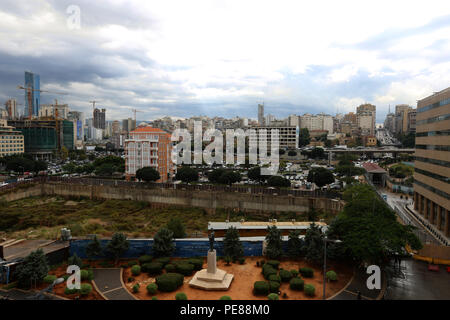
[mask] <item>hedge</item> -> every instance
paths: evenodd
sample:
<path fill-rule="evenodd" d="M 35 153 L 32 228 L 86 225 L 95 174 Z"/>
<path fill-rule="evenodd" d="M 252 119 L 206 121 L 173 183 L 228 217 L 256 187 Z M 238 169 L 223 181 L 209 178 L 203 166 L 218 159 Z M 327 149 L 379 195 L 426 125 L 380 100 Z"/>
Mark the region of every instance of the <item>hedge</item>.
<path fill-rule="evenodd" d="M 257 295 L 267 295 L 270 291 L 270 287 L 269 282 L 265 281 L 256 281 L 254 284 L 254 294 Z"/>
<path fill-rule="evenodd" d="M 290 289 L 298 291 L 300 291 L 304 289 L 304 282 L 301 278 L 295 277 L 297 278 L 292 278 L 289 283 L 290 287 Z"/>
<path fill-rule="evenodd" d="M 315 294 L 315 288 L 314 286 L 310 284 L 306 284 L 304 287 L 304 291 L 307 296 L 314 296 Z"/>
<path fill-rule="evenodd" d="M 183 284 L 184 278 L 185 277 L 181 274 L 177 273 L 167 273 L 156 277 L 156 283 L 158 287 L 159 290 L 163 292 L 170 292 L 174 291 Z"/>
<path fill-rule="evenodd" d="M 312 268 L 304 267 L 305 268 L 300 268 L 299 271 L 302 276 L 306 278 L 312 278 L 314 276 L 314 272 Z"/>
<path fill-rule="evenodd" d="M 269 281 L 274 281 L 280 283 L 281 283 L 281 279 L 279 275 L 274 274 L 270 274 L 268 278 Z"/>
<path fill-rule="evenodd" d="M 271 293 L 267 296 L 269 300 L 279 300 L 279 298 L 278 294 L 274 293 Z"/>
<path fill-rule="evenodd" d="M 242 265 L 245 264 L 245 258 L 243 257 L 242 257 L 238 258 L 239 265 L 240 264 Z"/>
<path fill-rule="evenodd" d="M 79 290 L 74 288 L 75 289 L 69 289 L 67 286 L 64 291 L 65 294 L 67 295 L 74 294 L 79 292 Z"/>
<path fill-rule="evenodd" d="M 161 263 L 157 262 L 151 262 L 149 263 L 143 264 L 141 269 L 143 273 L 144 272 L 151 274 L 159 274 L 162 272 L 163 266 Z"/>
<path fill-rule="evenodd" d="M 293 276 L 291 272 L 287 270 L 280 270 L 279 274 L 279 278 L 280 277 L 282 282 L 289 282 L 290 280 Z"/>
<path fill-rule="evenodd" d="M 275 269 L 270 265 L 266 263 L 263 267 L 262 270 L 263 275 L 265 279 L 268 279 L 270 275 L 275 274 L 275 275 L 277 274 L 277 270 Z"/>
<path fill-rule="evenodd" d="M 279 265 L 280 265 L 280 261 L 276 260 L 269 260 L 265 263 L 271 265 L 273 268 L 278 269 Z"/>
<path fill-rule="evenodd" d="M 194 269 L 194 265 L 193 265 L 189 263 L 180 263 L 176 265 L 176 271 L 179 273 L 184 275 L 185 276 L 190 276 L 192 273 Z"/>
<path fill-rule="evenodd" d="M 294 270 L 290 270 L 290 271 L 292 275 L 293 278 L 294 276 L 294 278 L 298 276 L 299 272 L 298 270 L 292 269 Z"/>
<path fill-rule="evenodd" d="M 151 294 L 156 294 L 158 287 L 155 283 L 152 283 L 148 284 L 146 288 L 148 293 Z"/>
<path fill-rule="evenodd" d="M 230 296 L 225 295 L 221 297 L 220 298 L 219 300 L 232 300 Z"/>
<path fill-rule="evenodd" d="M 80 272 L 81 280 L 92 280 L 93 278 L 93 271 L 91 270 L 81 270 Z"/>
<path fill-rule="evenodd" d="M 133 265 L 131 268 L 131 272 L 133 276 L 137 276 L 140 275 L 141 271 L 141 266 L 137 265 Z"/>
<path fill-rule="evenodd" d="M 160 263 L 164 266 L 170 263 L 170 257 L 160 257 L 156 259 L 155 258 L 155 262 L 159 262 Z"/>
<path fill-rule="evenodd" d="M 337 275 L 335 271 L 331 270 L 327 272 L 326 273 L 326 278 L 331 281 L 336 281 L 337 279 Z"/>
<path fill-rule="evenodd" d="M 176 266 L 174 264 L 168 263 L 170 264 L 165 265 L 165 268 L 166 272 L 171 273 L 176 272 Z"/>
<path fill-rule="evenodd" d="M 54 275 L 48 275 L 46 276 L 45 276 L 43 280 L 46 283 L 51 284 L 58 278 Z"/>
<path fill-rule="evenodd" d="M 139 256 L 138 260 L 141 265 L 144 264 L 151 262 L 153 259 L 153 257 L 149 255 L 144 255 L 140 257 Z"/>
<path fill-rule="evenodd" d="M 81 283 L 80 290 L 80 294 L 84 296 L 89 295 L 92 291 L 92 287 L 91 285 L 87 283 L 83 283 L 82 285 Z"/>
<path fill-rule="evenodd" d="M 269 281 L 269 291 L 272 293 L 277 293 L 279 292 L 280 284 L 279 282 L 273 281 Z"/>
<path fill-rule="evenodd" d="M 203 259 L 191 258 L 187 260 L 187 263 L 192 264 L 194 266 L 194 270 L 196 270 L 197 271 L 202 269 L 203 267 Z"/>
<path fill-rule="evenodd" d="M 140 286 L 139 284 L 135 284 L 132 288 L 133 293 L 135 293 L 139 292 Z"/>
<path fill-rule="evenodd" d="M 176 294 L 175 297 L 176 300 L 188 300 L 187 297 L 187 295 L 185 293 L 181 292 L 180 292 Z"/>
<path fill-rule="evenodd" d="M 130 260 L 127 264 L 128 267 L 131 267 L 138 264 L 140 262 L 133 260 L 131 262 Z"/>

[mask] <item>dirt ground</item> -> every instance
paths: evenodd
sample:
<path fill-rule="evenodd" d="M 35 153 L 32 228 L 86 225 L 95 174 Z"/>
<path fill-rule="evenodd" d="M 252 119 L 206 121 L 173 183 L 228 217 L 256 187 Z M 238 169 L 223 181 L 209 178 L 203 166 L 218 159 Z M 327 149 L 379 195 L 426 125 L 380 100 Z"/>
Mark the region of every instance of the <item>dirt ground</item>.
<path fill-rule="evenodd" d="M 267 296 L 254 296 L 253 291 L 254 281 L 265 280 L 261 272 L 261 267 L 256 267 L 256 262 L 262 260 L 262 257 L 247 257 L 244 265 L 237 264 L 233 264 L 226 266 L 224 261 L 221 260 L 217 262 L 217 267 L 234 275 L 234 278 L 228 291 L 206 291 L 190 287 L 189 282 L 195 273 L 191 276 L 184 278 L 184 284 L 176 291 L 167 293 L 158 291 L 155 295 L 159 300 L 174 300 L 176 292 L 184 292 L 187 296 L 189 300 L 217 300 L 224 295 L 228 295 L 234 300 L 266 300 Z M 310 284 L 314 285 L 316 294 L 313 298 L 305 295 L 303 291 L 294 291 L 289 288 L 289 283 L 282 283 L 280 288 L 281 294 L 280 299 L 301 300 L 318 300 L 322 299 L 323 285 L 323 273 L 319 268 L 309 265 L 303 261 L 282 261 L 279 267 L 287 270 L 298 269 L 301 267 L 310 267 L 314 269 L 314 278 L 303 278 L 306 284 Z M 330 297 L 342 289 L 351 279 L 353 272 L 351 267 L 345 265 L 329 262 L 327 270 L 334 270 L 338 276 L 338 281 L 332 282 L 328 282 L 326 286 L 326 298 Z M 133 294 L 131 289 L 135 283 L 140 283 L 140 291 L 135 296 L 140 299 L 145 300 L 151 299 L 153 296 L 147 293 L 146 286 L 150 283 L 155 282 L 155 278 L 149 276 L 145 273 L 135 277 L 132 276 L 130 268 L 126 268 L 123 273 L 123 280 L 128 290 Z M 127 281 L 130 276 L 136 280 L 132 282 Z M 285 292 L 288 298 L 281 298 Z M 206 260 L 203 267 L 206 268 Z"/>

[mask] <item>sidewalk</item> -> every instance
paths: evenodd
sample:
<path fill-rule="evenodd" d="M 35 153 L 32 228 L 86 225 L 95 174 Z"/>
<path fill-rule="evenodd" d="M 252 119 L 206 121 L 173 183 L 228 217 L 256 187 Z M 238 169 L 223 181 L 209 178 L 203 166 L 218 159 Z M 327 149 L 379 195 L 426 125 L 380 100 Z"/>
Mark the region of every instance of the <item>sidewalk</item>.
<path fill-rule="evenodd" d="M 364 270 L 356 269 L 353 277 L 348 285 L 340 292 L 328 300 L 358 300 L 358 292 L 362 293 L 361 294 L 361 300 L 378 300 L 382 299 L 385 291 L 386 285 L 386 280 L 383 272 L 382 271 L 381 285 L 381 289 L 377 289 L 369 290 L 366 283 L 367 279 L 370 275 L 365 273 Z"/>

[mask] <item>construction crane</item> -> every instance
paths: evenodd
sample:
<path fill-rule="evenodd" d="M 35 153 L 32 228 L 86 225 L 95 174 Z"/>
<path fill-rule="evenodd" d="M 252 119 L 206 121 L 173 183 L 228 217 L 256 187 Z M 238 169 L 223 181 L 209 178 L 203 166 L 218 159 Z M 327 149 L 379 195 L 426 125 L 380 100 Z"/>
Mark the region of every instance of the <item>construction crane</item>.
<path fill-rule="evenodd" d="M 132 110 L 134 114 L 134 118 L 135 124 L 137 127 L 136 118 L 136 113 L 139 112 L 144 112 L 139 110 L 133 109 Z"/>
<path fill-rule="evenodd" d="M 28 106 L 28 119 L 30 119 L 31 121 L 33 111 L 32 106 L 33 108 L 32 101 L 32 93 L 33 91 L 42 92 L 48 93 L 55 94 L 67 95 L 69 93 L 55 92 L 45 90 L 33 89 L 30 87 L 24 87 L 18 84 L 17 89 L 25 90 L 26 94 L 27 94 Z"/>
<path fill-rule="evenodd" d="M 95 104 L 99 102 L 102 102 L 100 101 L 92 100 L 94 101 L 90 101 L 88 102 L 93 104 L 93 113 L 95 109 Z"/>

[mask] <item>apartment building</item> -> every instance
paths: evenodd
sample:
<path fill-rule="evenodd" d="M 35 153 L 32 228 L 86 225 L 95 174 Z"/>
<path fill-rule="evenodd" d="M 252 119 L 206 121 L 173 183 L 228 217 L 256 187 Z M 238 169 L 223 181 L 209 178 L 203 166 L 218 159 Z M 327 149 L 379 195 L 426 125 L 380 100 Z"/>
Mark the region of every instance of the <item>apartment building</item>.
<path fill-rule="evenodd" d="M 254 127 L 250 128 L 253 129 L 255 134 L 250 134 L 249 138 L 251 142 L 261 144 L 267 144 L 267 150 L 270 151 L 271 149 L 271 138 L 273 130 L 278 130 L 279 140 L 279 149 L 293 149 L 298 148 L 298 139 L 299 131 L 298 127 L 290 126 L 264 126 L 260 127 Z M 266 130 L 266 139 L 260 137 L 261 130 Z"/>
<path fill-rule="evenodd" d="M 125 139 L 125 167 L 126 179 L 130 180 L 134 178 L 137 170 L 144 167 L 154 167 L 160 174 L 161 179 L 156 182 L 167 182 L 172 176 L 174 171 L 174 167 L 171 156 L 172 150 L 171 135 L 168 133 L 160 129 L 147 126 L 140 126 L 129 133 L 129 139 Z"/>
<path fill-rule="evenodd" d="M 6 120 L 0 121 L 0 157 L 16 154 L 20 154 L 24 153 L 24 138 L 23 134 L 19 131 L 15 130 L 13 127 L 7 126 Z"/>
<path fill-rule="evenodd" d="M 450 236 L 449 227 L 450 193 L 450 87 L 418 101 L 416 113 L 416 143 L 415 162 L 414 185 L 414 205 L 416 210 L 439 229 L 447 236 Z"/>

